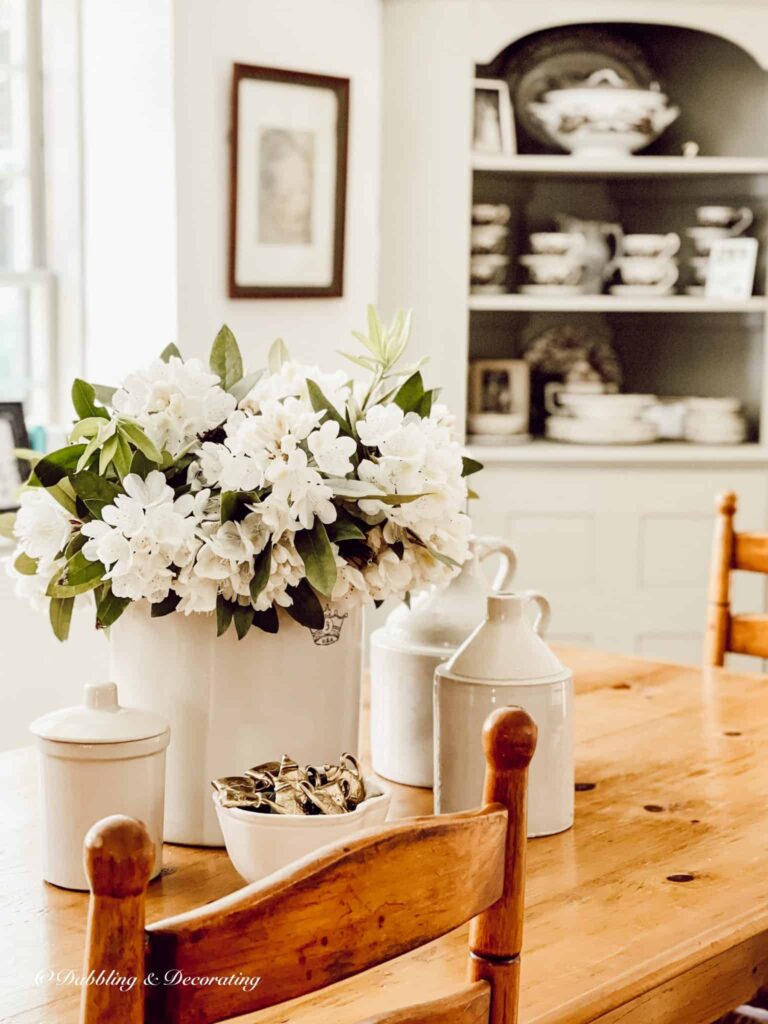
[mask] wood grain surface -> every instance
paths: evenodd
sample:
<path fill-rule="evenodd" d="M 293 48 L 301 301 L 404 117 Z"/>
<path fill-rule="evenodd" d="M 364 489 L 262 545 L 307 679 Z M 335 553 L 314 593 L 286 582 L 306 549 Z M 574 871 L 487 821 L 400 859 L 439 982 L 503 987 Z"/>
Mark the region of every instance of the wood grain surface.
<path fill-rule="evenodd" d="M 521 986 L 521 1021 L 527 1024 L 707 1024 L 768 981 L 768 874 L 764 865 L 768 843 L 768 678 L 672 665 L 585 650 L 561 649 L 559 655 L 576 673 L 577 794 L 575 827 L 562 835 L 529 841 Z M 82 970 L 88 896 L 56 889 L 41 882 L 40 831 L 34 751 L 27 749 L 0 755 L 0 922 L 0 1019 L 9 1024 L 75 1024 L 80 990 L 38 972 Z M 249 1024 L 349 1024 L 412 1004 L 461 993 L 467 986 L 467 925 L 390 963 L 284 1006 L 241 1018 Z M 223 852 L 167 845 L 164 872 L 148 889 L 147 920 L 151 923 L 235 891 L 242 883 Z M 395 815 L 430 813 L 431 792 L 393 786 Z"/>

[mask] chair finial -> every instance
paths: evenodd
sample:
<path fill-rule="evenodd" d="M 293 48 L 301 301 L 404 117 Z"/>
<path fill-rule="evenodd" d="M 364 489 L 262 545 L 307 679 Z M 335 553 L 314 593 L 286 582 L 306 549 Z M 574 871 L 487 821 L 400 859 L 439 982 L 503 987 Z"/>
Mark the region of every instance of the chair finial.
<path fill-rule="evenodd" d="M 486 718 L 483 729 L 483 743 L 487 766 L 497 772 L 523 768 L 528 765 L 535 751 L 537 738 L 537 726 L 528 713 L 519 707 L 506 706 L 498 708 Z"/>
<path fill-rule="evenodd" d="M 716 500 L 716 510 L 718 514 L 732 516 L 735 514 L 737 507 L 737 495 L 733 492 L 729 491 L 719 494 Z"/>
<path fill-rule="evenodd" d="M 155 850 L 144 823 L 123 815 L 114 815 L 97 822 L 88 832 L 84 841 L 84 863 L 93 894 L 118 898 L 141 894 L 147 886 L 154 862 Z"/>

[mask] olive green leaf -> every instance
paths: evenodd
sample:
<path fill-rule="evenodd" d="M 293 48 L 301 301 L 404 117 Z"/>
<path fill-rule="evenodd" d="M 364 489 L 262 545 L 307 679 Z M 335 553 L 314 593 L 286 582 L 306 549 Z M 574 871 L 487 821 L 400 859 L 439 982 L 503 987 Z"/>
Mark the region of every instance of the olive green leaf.
<path fill-rule="evenodd" d="M 65 641 L 69 634 L 72 612 L 74 604 L 74 597 L 59 599 L 53 599 L 50 604 L 49 615 L 54 634 L 60 641 Z"/>
<path fill-rule="evenodd" d="M 314 589 L 325 596 L 330 596 L 336 582 L 337 572 L 334 554 L 325 527 L 319 518 L 315 517 L 314 524 L 310 530 L 303 530 L 294 535 L 295 546 L 304 563 L 307 579 Z"/>
<path fill-rule="evenodd" d="M 78 444 L 65 447 L 46 455 L 36 464 L 33 475 L 43 487 L 50 488 L 56 484 L 75 469 L 80 458 L 85 451 L 86 445 Z"/>
<path fill-rule="evenodd" d="M 78 417 L 82 420 L 88 418 L 96 418 L 109 419 L 109 414 L 105 408 L 96 405 L 96 394 L 94 386 L 81 379 L 76 378 L 73 383 L 71 393 L 72 402 Z"/>
<path fill-rule="evenodd" d="M 292 604 L 285 609 L 289 615 L 302 625 L 314 629 L 322 629 L 325 621 L 325 614 L 322 606 L 317 596 L 306 579 L 302 579 L 296 587 L 287 587 L 286 592 L 292 599 Z"/>
<path fill-rule="evenodd" d="M 113 482 L 106 479 L 91 471 L 85 471 L 74 474 L 70 479 L 75 492 L 84 503 L 89 512 L 96 518 L 100 518 L 104 505 L 113 504 L 116 497 L 122 492 L 120 487 Z"/>
<path fill-rule="evenodd" d="M 163 350 L 160 355 L 160 358 L 163 362 L 168 363 L 172 357 L 182 359 L 181 353 L 175 343 L 169 343 Z"/>
<path fill-rule="evenodd" d="M 243 378 L 243 360 L 237 342 L 230 328 L 225 324 L 220 329 L 214 341 L 209 360 L 211 371 L 220 377 L 222 387 L 227 390 Z"/>
<path fill-rule="evenodd" d="M 118 430 L 134 447 L 140 451 L 151 461 L 159 465 L 162 461 L 162 454 L 138 424 L 130 420 L 121 419 L 118 423 Z"/>
<path fill-rule="evenodd" d="M 226 632 L 229 627 L 233 617 L 234 605 L 227 601 L 220 595 L 217 598 L 216 608 L 217 622 L 217 636 L 221 636 Z"/>
<path fill-rule="evenodd" d="M 256 557 L 254 564 L 254 574 L 250 584 L 250 594 L 252 602 L 255 603 L 257 599 L 266 586 L 269 580 L 271 572 L 271 565 L 272 543 L 270 540 L 266 546 Z"/>

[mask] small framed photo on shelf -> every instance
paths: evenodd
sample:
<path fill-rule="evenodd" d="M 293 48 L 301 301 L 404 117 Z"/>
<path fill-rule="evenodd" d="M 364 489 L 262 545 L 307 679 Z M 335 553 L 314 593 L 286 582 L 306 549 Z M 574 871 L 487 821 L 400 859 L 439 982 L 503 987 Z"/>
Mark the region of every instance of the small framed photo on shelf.
<path fill-rule="evenodd" d="M 490 79 L 475 79 L 473 85 L 473 127 L 472 148 L 475 153 L 486 155 L 513 155 L 516 151 L 514 119 L 508 84 L 504 80 Z"/>
<path fill-rule="evenodd" d="M 529 365 L 523 360 L 507 359 L 480 359 L 471 362 L 469 372 L 469 403 L 468 426 L 470 436 L 477 443 L 498 444 L 517 435 L 521 439 L 528 436 L 530 395 Z"/>
<path fill-rule="evenodd" d="M 742 301 L 751 297 L 753 293 L 758 246 L 758 241 L 754 238 L 737 238 L 716 239 L 712 244 L 707 265 L 705 289 L 705 296 L 710 299 L 729 301 Z"/>
<path fill-rule="evenodd" d="M 25 462 L 17 458 L 13 450 L 28 447 L 29 441 L 21 402 L 0 402 L 0 513 L 18 508 L 18 492 L 27 475 L 27 467 Z"/>
<path fill-rule="evenodd" d="M 231 109 L 229 289 L 230 298 L 340 297 L 343 293 L 343 278 L 350 79 L 240 64 L 234 64 Z"/>

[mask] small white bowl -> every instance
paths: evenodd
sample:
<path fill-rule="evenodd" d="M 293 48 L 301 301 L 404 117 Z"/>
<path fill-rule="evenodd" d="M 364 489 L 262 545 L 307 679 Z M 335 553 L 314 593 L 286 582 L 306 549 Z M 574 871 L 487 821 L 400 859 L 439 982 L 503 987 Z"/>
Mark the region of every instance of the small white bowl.
<path fill-rule="evenodd" d="M 527 417 L 522 413 L 502 413 L 483 412 L 468 414 L 468 424 L 471 434 L 502 435 L 509 435 L 524 432 L 527 428 Z"/>
<path fill-rule="evenodd" d="M 222 806 L 215 792 L 211 794 L 229 857 L 238 873 L 248 882 L 255 882 L 290 863 L 327 845 L 346 840 L 363 830 L 383 824 L 386 820 L 392 795 L 375 778 L 365 777 L 367 797 L 354 811 L 336 815 L 299 815 L 265 814 Z"/>

